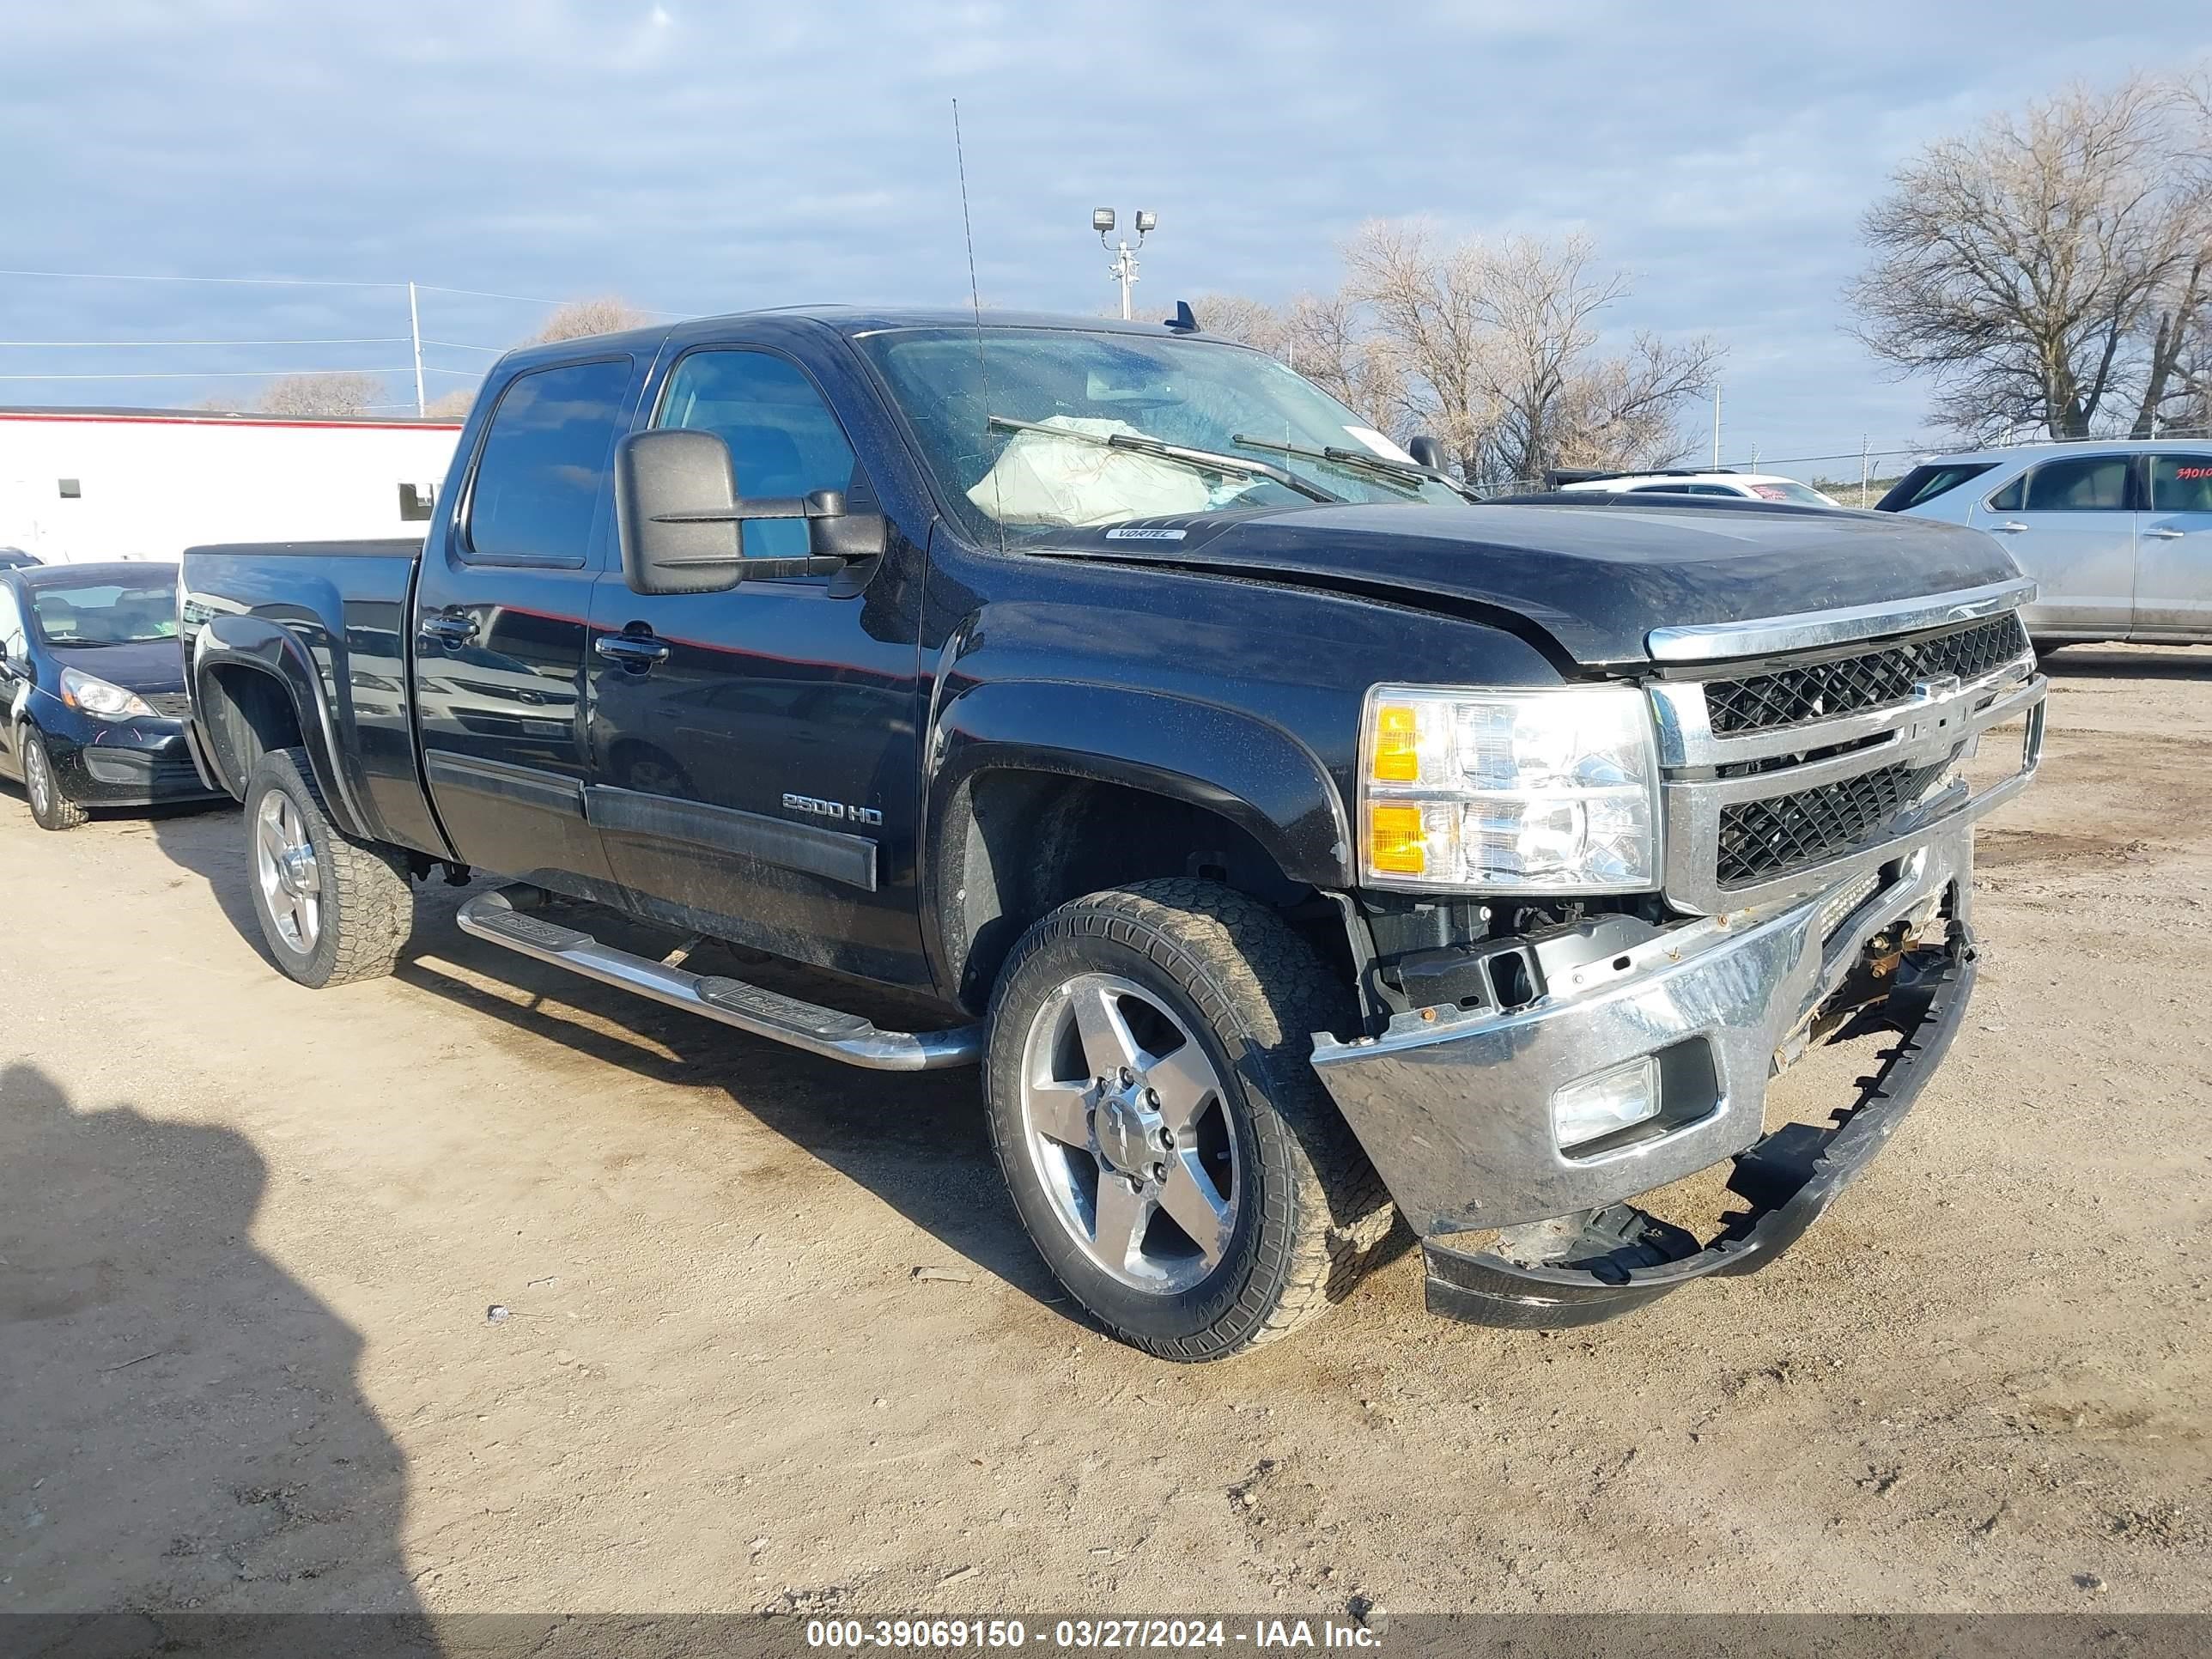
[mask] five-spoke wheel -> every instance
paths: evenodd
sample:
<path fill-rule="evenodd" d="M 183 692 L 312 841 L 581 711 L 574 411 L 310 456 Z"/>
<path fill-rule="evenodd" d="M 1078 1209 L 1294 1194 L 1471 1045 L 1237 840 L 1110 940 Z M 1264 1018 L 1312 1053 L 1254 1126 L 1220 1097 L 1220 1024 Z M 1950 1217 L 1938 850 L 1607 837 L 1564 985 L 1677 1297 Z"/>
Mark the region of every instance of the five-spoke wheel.
<path fill-rule="evenodd" d="M 1066 981 L 1047 1000 L 1030 1023 L 1021 1077 L 1027 1146 L 1036 1172 L 1072 1237 L 1106 1273 L 1138 1289 L 1169 1292 L 1188 1289 L 1219 1265 L 1234 1232 L 1241 1194 L 1239 1152 L 1224 1115 L 1220 1080 L 1203 1047 L 1163 1001 L 1131 981 L 1108 974 L 1085 974 Z"/>
<path fill-rule="evenodd" d="M 985 1084 L 995 1146 L 1022 1220 L 1060 1281 L 1116 1335 L 1160 1356 L 1192 1361 L 1220 1358 L 1286 1332 L 1316 1315 L 1350 1285 L 1366 1251 L 1388 1230 L 1388 1197 L 1310 1065 L 1311 1034 L 1344 1022 L 1344 988 L 1304 938 L 1263 903 L 1212 882 L 1171 878 L 1095 893 L 1062 906 L 1033 927 L 1010 954 L 994 996 Z"/>

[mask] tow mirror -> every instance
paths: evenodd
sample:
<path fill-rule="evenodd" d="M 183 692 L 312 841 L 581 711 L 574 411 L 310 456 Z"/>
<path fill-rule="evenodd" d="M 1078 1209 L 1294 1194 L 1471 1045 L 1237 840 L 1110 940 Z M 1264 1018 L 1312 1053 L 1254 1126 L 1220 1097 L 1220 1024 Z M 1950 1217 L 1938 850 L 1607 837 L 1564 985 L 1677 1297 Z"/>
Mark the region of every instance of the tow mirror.
<path fill-rule="evenodd" d="M 831 574 L 856 561 L 880 556 L 887 547 L 888 526 L 880 514 L 849 512 L 842 491 L 818 491 L 804 497 L 746 499 L 740 495 L 730 449 L 719 434 L 672 427 L 629 434 L 617 447 L 615 468 L 616 510 L 624 580 L 634 592 L 650 594 L 724 591 L 750 575 L 775 577 Z M 740 526 L 745 521 L 796 518 L 808 524 L 809 557 L 747 560 L 743 555 Z"/>

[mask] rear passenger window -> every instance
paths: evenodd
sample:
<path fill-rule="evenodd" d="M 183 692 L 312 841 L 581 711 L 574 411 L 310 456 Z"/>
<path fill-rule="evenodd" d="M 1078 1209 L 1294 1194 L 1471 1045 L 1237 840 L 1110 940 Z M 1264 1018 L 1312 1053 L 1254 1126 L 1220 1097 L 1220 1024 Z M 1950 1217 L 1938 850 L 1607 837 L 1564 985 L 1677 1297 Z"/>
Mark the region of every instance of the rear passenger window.
<path fill-rule="evenodd" d="M 2125 510 L 2128 507 L 2127 477 L 2130 460 L 2124 455 L 2069 458 L 2046 463 L 2027 474 L 2025 510 L 2033 512 Z"/>
<path fill-rule="evenodd" d="M 483 562 L 580 566 L 586 562 L 599 506 L 609 477 L 613 447 L 623 426 L 632 360 L 623 357 L 537 369 L 518 376 L 501 394 L 487 433 L 471 488 L 466 530 L 470 557 Z"/>
<path fill-rule="evenodd" d="M 853 487 L 855 456 L 836 420 L 806 374 L 785 359 L 757 349 L 723 349 L 697 350 L 680 361 L 670 378 L 655 425 L 712 431 L 728 443 L 741 497 L 799 497 L 823 490 L 847 492 Z M 741 528 L 744 556 L 750 558 L 804 558 L 809 554 L 809 537 L 803 520 L 746 521 Z"/>
<path fill-rule="evenodd" d="M 2151 509 L 2154 511 L 2204 513 L 2212 512 L 2212 455 L 2162 454 L 2153 457 L 2150 470 Z"/>
<path fill-rule="evenodd" d="M 2026 474 L 2014 478 L 1989 498 L 1988 505 L 1993 510 L 2002 512 L 2016 512 L 2021 510 L 2026 488 Z"/>

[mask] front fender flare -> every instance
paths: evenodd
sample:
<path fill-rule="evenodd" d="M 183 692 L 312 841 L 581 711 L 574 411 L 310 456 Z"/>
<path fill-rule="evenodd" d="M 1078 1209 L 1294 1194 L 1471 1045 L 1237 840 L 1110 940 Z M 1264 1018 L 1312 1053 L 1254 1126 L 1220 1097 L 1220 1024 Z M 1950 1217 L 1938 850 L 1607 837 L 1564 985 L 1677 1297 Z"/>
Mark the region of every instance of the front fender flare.
<path fill-rule="evenodd" d="M 198 715 L 216 692 L 216 671 L 226 666 L 243 667 L 277 681 L 292 703 L 313 775 L 331 819 L 343 832 L 357 838 L 375 839 L 372 818 L 363 810 L 362 792 L 348 770 L 324 682 L 305 647 L 290 630 L 270 618 L 247 614 L 228 614 L 209 619 L 194 641 L 191 668 L 196 733 L 216 781 L 234 796 L 243 799 L 246 778 L 240 757 L 228 750 L 213 725 Z"/>
<path fill-rule="evenodd" d="M 1352 885 L 1352 842 L 1340 794 L 1318 757 L 1289 732 L 1238 710 L 1156 692 L 1074 682 L 996 682 L 970 688 L 941 708 L 933 732 L 929 817 L 933 832 L 948 803 L 976 773 L 996 767 L 1038 771 L 1138 787 L 1209 809 L 1249 833 L 1289 878 L 1328 890 Z"/>

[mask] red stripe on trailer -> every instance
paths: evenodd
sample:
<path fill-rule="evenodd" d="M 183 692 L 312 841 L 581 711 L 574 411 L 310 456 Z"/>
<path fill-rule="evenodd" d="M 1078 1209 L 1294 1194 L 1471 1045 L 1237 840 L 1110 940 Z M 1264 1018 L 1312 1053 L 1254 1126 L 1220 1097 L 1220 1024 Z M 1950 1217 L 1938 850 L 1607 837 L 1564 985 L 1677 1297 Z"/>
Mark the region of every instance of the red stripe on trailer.
<path fill-rule="evenodd" d="M 0 411 L 0 422 L 147 424 L 179 424 L 240 428 L 270 428 L 302 429 L 423 431 L 445 430 L 458 432 L 463 426 L 461 422 L 294 419 L 255 416 L 170 414 L 84 414 L 54 412 Z"/>

